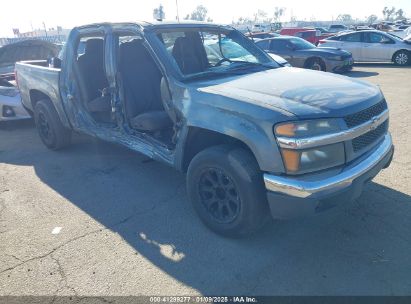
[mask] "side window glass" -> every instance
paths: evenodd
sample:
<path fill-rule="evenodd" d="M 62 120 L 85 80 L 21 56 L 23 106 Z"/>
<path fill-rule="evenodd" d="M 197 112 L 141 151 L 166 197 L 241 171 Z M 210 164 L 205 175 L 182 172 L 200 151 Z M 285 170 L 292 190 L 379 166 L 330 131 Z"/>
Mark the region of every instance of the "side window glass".
<path fill-rule="evenodd" d="M 341 41 L 352 42 L 361 42 L 361 33 L 356 33 L 347 35 L 341 37 Z"/>
<path fill-rule="evenodd" d="M 160 38 L 159 36 L 160 39 L 164 44 L 168 52 L 171 54 L 172 52 L 173 47 L 176 40 L 181 37 L 181 38 L 185 37 L 185 33 L 183 32 L 166 32 L 159 34 Z"/>
<path fill-rule="evenodd" d="M 277 52 L 281 51 L 285 51 L 289 48 L 287 48 L 288 41 L 284 40 L 273 40 L 271 44 L 271 48 L 273 51 L 277 51 Z"/>
<path fill-rule="evenodd" d="M 264 50 L 268 50 L 269 48 L 270 41 L 268 40 L 264 40 L 266 41 L 260 41 L 255 44 L 257 45 Z"/>
<path fill-rule="evenodd" d="M 368 35 L 369 41 L 367 42 L 372 43 L 381 43 L 383 40 L 383 36 L 381 34 L 373 33 L 369 33 Z"/>

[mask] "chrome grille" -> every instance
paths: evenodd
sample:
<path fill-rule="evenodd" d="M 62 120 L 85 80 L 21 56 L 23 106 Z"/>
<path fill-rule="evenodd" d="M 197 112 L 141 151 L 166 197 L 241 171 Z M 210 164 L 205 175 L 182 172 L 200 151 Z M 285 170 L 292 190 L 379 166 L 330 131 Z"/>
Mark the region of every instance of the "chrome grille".
<path fill-rule="evenodd" d="M 380 138 L 387 132 L 388 128 L 388 120 L 384 122 L 375 129 L 368 132 L 352 140 L 352 144 L 354 152 L 355 152 L 359 151 L 375 142 Z"/>
<path fill-rule="evenodd" d="M 387 105 L 385 99 L 377 104 L 357 113 L 346 116 L 344 119 L 346 123 L 348 128 L 351 128 L 359 125 L 382 113 L 383 111 L 387 109 Z"/>

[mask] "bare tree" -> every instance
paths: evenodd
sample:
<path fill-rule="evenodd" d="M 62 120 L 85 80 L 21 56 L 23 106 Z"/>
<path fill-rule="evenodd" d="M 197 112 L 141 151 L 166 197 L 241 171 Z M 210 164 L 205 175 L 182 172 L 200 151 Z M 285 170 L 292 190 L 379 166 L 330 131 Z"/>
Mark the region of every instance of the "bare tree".
<path fill-rule="evenodd" d="M 367 17 L 366 16 L 366 21 L 368 24 L 372 24 L 376 22 L 378 19 L 379 18 L 375 15 L 373 14 L 371 15 Z"/>
<path fill-rule="evenodd" d="M 274 22 L 279 22 L 281 18 L 284 14 L 286 9 L 283 7 L 275 7 L 274 14 L 273 18 Z"/>
<path fill-rule="evenodd" d="M 353 21 L 353 19 L 351 15 L 349 14 L 342 14 L 338 15 L 338 16 L 336 20 L 341 22 L 348 23 Z"/>
<path fill-rule="evenodd" d="M 208 11 L 206 7 L 202 5 L 198 5 L 194 11 L 190 14 L 187 15 L 184 19 L 189 20 L 187 19 L 199 21 L 204 21 L 206 20 Z"/>
<path fill-rule="evenodd" d="M 402 9 L 398 9 L 395 14 L 396 16 L 396 20 L 401 20 L 405 19 L 405 14 L 403 10 Z"/>
<path fill-rule="evenodd" d="M 392 20 L 394 15 L 396 11 L 395 7 L 391 7 L 391 9 L 387 8 L 389 7 L 384 7 L 383 11 L 382 12 L 385 20 Z"/>
<path fill-rule="evenodd" d="M 259 9 L 254 15 L 254 22 L 270 23 L 271 22 L 271 18 L 269 18 L 267 12 L 264 11 Z"/>
<path fill-rule="evenodd" d="M 160 4 L 158 8 L 154 8 L 153 13 L 153 15 L 154 19 L 161 20 L 165 19 L 165 14 L 164 9 L 162 4 Z"/>

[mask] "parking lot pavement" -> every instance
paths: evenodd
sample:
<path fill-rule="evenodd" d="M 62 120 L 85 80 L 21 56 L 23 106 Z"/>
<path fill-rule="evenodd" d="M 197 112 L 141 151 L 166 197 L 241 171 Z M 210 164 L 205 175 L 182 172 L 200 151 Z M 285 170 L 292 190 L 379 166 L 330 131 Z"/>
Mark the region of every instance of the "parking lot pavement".
<path fill-rule="evenodd" d="M 380 85 L 386 96 L 391 112 L 390 127 L 396 147 L 396 153 L 391 167 L 379 174 L 356 203 L 344 205 L 314 217 L 297 220 L 271 223 L 261 234 L 249 239 L 233 240 L 219 237 L 205 228 L 194 213 L 185 193 L 185 177 L 174 170 L 121 147 L 78 135 L 69 149 L 59 152 L 48 151 L 41 143 L 31 123 L 22 123 L 0 127 L 0 295 L 79 295 L 83 296 L 142 295 L 244 294 L 251 295 L 411 295 L 411 130 L 411 85 L 411 68 L 399 68 L 389 65 L 360 65 L 348 74 Z"/>

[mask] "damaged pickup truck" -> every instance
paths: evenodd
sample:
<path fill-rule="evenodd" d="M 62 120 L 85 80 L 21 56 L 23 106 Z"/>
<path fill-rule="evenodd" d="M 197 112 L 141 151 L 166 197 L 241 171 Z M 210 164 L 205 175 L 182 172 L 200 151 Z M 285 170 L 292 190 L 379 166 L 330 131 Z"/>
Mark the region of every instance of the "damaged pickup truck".
<path fill-rule="evenodd" d="M 85 133 L 107 141 L 118 143 L 187 173 L 187 191 L 194 208 L 203 222 L 216 233 L 233 237 L 246 235 L 259 229 L 270 218 L 283 219 L 316 213 L 325 210 L 339 202 L 344 203 L 359 197 L 365 183 L 390 164 L 393 154 L 393 145 L 388 129 L 388 108 L 382 92 L 377 86 L 343 76 L 282 66 L 233 27 L 199 23 L 159 23 L 94 24 L 73 29 L 59 59 L 55 58 L 53 68 L 41 61 L 18 63 L 16 69 L 18 82 L 25 107 L 34 116 L 40 138 L 49 149 L 57 150 L 69 145 L 72 131 Z"/>

